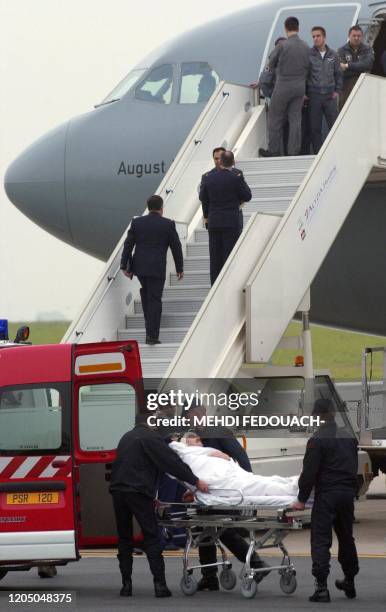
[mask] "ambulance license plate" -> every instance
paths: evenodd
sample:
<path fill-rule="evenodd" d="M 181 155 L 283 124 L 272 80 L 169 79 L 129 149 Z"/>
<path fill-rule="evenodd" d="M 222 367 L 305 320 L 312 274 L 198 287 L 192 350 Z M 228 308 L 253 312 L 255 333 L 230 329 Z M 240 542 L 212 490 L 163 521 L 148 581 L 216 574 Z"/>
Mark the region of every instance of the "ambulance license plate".
<path fill-rule="evenodd" d="M 19 505 L 46 504 L 55 504 L 59 503 L 59 492 L 35 492 L 31 493 L 21 493 L 7 494 L 6 501 L 7 505 Z"/>

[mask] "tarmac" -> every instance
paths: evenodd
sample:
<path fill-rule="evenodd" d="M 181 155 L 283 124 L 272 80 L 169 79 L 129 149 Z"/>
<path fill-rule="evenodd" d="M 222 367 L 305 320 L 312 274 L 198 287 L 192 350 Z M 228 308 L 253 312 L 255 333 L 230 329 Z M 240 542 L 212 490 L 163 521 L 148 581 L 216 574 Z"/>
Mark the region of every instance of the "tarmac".
<path fill-rule="evenodd" d="M 369 498 L 356 504 L 355 538 L 360 559 L 360 572 L 356 581 L 358 597 L 354 600 L 349 600 L 334 587 L 334 580 L 342 575 L 336 558 L 337 548 L 334 539 L 329 586 L 332 600 L 331 604 L 311 604 L 307 598 L 313 591 L 313 578 L 311 574 L 311 561 L 309 555 L 309 529 L 288 533 L 285 543 L 297 571 L 298 589 L 290 596 L 280 592 L 278 572 L 272 572 L 259 586 L 255 598 L 248 600 L 241 595 L 239 584 L 231 591 L 197 593 L 189 597 L 182 594 L 179 585 L 182 573 L 181 551 L 165 553 L 168 586 L 174 594 L 171 599 L 154 599 L 152 581 L 145 555 L 136 555 L 133 576 L 133 598 L 119 598 L 120 580 L 115 549 L 82 551 L 82 560 L 59 568 L 56 578 L 41 580 L 34 569 L 29 572 L 9 572 L 0 583 L 0 611 L 16 610 L 21 612 L 35 610 L 91 611 L 112 612 L 134 606 L 136 610 L 161 610 L 189 612 L 201 608 L 212 612 L 230 610 L 258 609 L 263 611 L 270 610 L 312 610 L 319 609 L 361 611 L 386 610 L 386 489 L 384 477 L 374 480 L 369 493 Z M 72 602 L 57 604 L 42 601 L 35 603 L 12 603 L 10 599 L 19 593 L 37 596 L 46 593 L 63 593 L 71 596 Z M 261 555 L 269 564 L 278 564 L 278 552 Z M 242 567 L 239 562 L 231 558 L 234 570 L 238 575 Z M 197 570 L 194 575 L 199 578 Z"/>

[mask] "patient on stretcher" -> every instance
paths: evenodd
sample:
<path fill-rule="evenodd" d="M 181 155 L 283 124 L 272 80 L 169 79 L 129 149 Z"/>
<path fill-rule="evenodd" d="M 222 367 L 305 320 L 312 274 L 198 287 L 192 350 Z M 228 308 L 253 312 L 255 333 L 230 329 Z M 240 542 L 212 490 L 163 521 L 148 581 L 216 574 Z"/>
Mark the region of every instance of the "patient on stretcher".
<path fill-rule="evenodd" d="M 204 503 L 227 503 L 226 499 L 233 496 L 237 496 L 237 491 L 241 494 L 244 501 L 273 505 L 291 503 L 298 495 L 298 476 L 289 477 L 271 476 L 262 476 L 246 471 L 227 455 L 218 450 L 208 447 L 204 447 L 199 437 L 195 434 L 189 433 L 186 437 L 186 444 L 182 442 L 171 442 L 170 446 L 200 479 L 204 479 L 209 485 L 209 494 L 199 494 L 197 498 Z"/>

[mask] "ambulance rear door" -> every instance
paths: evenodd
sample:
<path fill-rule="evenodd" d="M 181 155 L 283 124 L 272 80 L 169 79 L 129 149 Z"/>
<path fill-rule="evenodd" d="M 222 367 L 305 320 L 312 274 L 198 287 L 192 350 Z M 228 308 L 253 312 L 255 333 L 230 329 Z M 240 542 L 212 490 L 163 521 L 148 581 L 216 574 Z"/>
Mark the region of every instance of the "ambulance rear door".
<path fill-rule="evenodd" d="M 76 488 L 77 530 L 80 546 L 111 545 L 116 543 L 116 531 L 111 496 L 108 490 L 111 465 L 115 458 L 117 444 L 124 433 L 134 427 L 136 411 L 141 404 L 142 392 L 142 374 L 138 347 L 135 341 L 76 345 L 74 349 L 73 394 L 74 415 L 73 426 L 73 436 Z"/>

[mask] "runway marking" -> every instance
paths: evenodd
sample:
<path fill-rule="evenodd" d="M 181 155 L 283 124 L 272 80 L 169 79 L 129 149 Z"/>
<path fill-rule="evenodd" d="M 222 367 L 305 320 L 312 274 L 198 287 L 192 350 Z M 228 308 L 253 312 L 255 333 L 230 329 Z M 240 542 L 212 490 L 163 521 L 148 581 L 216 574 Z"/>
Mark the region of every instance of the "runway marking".
<path fill-rule="evenodd" d="M 85 550 L 80 552 L 82 558 L 115 558 L 118 551 L 94 550 Z M 366 553 L 362 554 L 358 554 L 358 558 L 375 558 L 384 559 L 386 558 L 386 554 L 374 553 Z M 182 558 L 183 554 L 182 551 L 165 551 L 163 556 L 166 558 Z M 291 556 L 298 557 L 310 557 L 310 553 L 291 551 Z M 280 558 L 283 556 L 279 553 L 275 553 L 271 552 L 269 553 L 264 553 L 264 557 Z M 133 558 L 147 559 L 145 552 L 141 555 L 135 554 Z M 194 551 L 188 556 L 194 558 L 198 558 L 198 552 Z M 332 558 L 337 558 L 337 554 L 332 554 Z M 233 555 L 229 555 L 230 558 L 234 558 Z"/>

